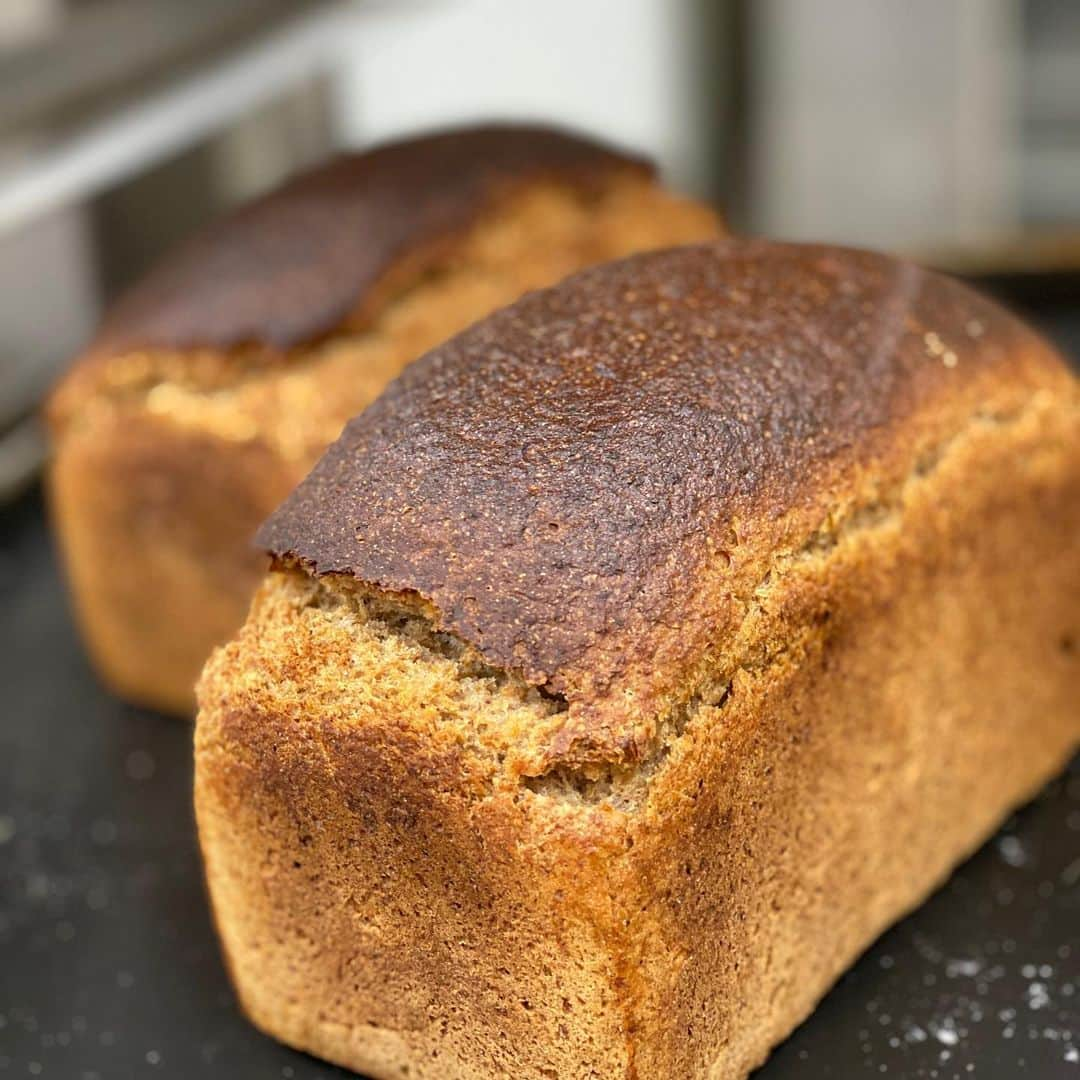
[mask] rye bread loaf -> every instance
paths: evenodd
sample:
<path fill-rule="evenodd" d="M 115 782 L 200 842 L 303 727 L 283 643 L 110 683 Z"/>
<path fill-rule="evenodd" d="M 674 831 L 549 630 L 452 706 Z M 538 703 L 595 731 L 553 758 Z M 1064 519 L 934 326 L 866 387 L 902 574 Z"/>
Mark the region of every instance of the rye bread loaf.
<path fill-rule="evenodd" d="M 407 362 L 492 309 L 589 264 L 638 250 L 715 236 L 719 223 L 709 209 L 664 191 L 648 163 L 588 139 L 541 127 L 484 127 L 424 136 L 339 158 L 229 216 L 167 259 L 108 312 L 98 336 L 54 393 L 48 411 L 55 451 L 49 481 L 51 501 L 76 605 L 88 647 L 103 677 L 122 696 L 169 711 L 191 712 L 194 680 L 210 649 L 238 629 L 266 561 L 249 546 L 257 525 L 305 474 L 350 417 L 367 405 Z"/>
<path fill-rule="evenodd" d="M 1059 769 L 1080 741 L 1080 388 L 1052 347 L 1017 319 L 960 283 L 876 254 L 831 248 L 734 241 L 639 256 L 587 271 L 498 312 L 426 355 L 353 422 L 259 534 L 276 561 L 238 638 L 214 655 L 202 677 L 196 741 L 196 808 L 211 900 L 239 999 L 256 1025 L 285 1042 L 376 1077 L 744 1077 L 815 1005 L 835 979 L 882 930 L 925 897 L 1013 809 Z"/>

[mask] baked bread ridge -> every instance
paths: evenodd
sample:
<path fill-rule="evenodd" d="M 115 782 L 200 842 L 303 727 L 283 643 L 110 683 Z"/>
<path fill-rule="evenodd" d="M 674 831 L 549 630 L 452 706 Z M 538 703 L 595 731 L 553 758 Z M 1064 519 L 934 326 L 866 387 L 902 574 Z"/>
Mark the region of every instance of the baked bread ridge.
<path fill-rule="evenodd" d="M 282 551 L 239 636 L 210 660 L 201 683 L 196 742 L 196 812 L 214 913 L 242 1005 L 257 1025 L 285 1042 L 377 1077 L 401 1076 L 743 1077 L 806 1015 L 839 974 L 882 930 L 917 903 L 1016 806 L 1060 767 L 1080 740 L 1077 554 L 1065 540 L 1080 526 L 1080 404 L 1076 384 L 1041 340 L 965 290 L 953 292 L 987 353 L 978 360 L 944 327 L 913 322 L 930 361 L 966 380 L 944 382 L 821 474 L 832 483 L 817 499 L 765 502 L 752 523 L 778 542 L 766 552 L 755 527 L 715 554 L 739 592 L 744 561 L 756 588 L 719 627 L 731 638 L 709 654 L 709 678 L 669 713 L 644 754 L 581 758 L 561 736 L 574 702 L 498 663 L 416 590 L 384 588 Z M 924 288 L 953 289 L 935 277 Z"/>
<path fill-rule="evenodd" d="M 774 552 L 796 555 L 850 520 L 890 510 L 907 479 L 996 398 L 1002 415 L 1015 411 L 1041 386 L 1075 395 L 1075 384 L 1054 351 L 1015 318 L 959 283 L 871 252 L 731 239 L 712 246 L 649 253 L 588 271 L 506 308 L 431 351 L 357 418 L 260 531 L 258 541 L 277 557 L 296 560 L 316 573 L 344 573 L 392 592 L 415 593 L 433 606 L 440 626 L 472 643 L 491 664 L 514 671 L 567 703 L 565 720 L 547 755 L 553 762 L 636 762 L 655 746 L 660 718 L 711 692 L 708 673 L 771 571 Z M 550 766 L 542 754 L 528 769 L 539 774 Z"/>
<path fill-rule="evenodd" d="M 195 678 L 210 649 L 239 627 L 266 561 L 248 546 L 257 526 L 298 482 L 351 415 L 361 410 L 408 361 L 491 309 L 594 261 L 715 233 L 717 217 L 704 207 L 663 190 L 648 164 L 596 142 L 546 128 L 492 126 L 421 137 L 338 160 L 299 179 L 210 229 L 122 299 L 89 349 L 54 392 L 47 408 L 55 451 L 48 481 L 52 507 L 84 637 L 101 675 L 121 696 L 168 712 L 191 713 Z"/>

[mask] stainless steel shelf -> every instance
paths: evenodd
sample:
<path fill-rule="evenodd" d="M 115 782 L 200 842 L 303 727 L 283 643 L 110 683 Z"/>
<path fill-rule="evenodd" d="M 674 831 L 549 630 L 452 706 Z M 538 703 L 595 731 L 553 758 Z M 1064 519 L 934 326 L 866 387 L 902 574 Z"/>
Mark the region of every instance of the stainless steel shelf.
<path fill-rule="evenodd" d="M 201 0 L 184 6 L 159 0 L 104 4 L 104 12 L 0 68 L 0 233 L 17 227 L 66 204 L 82 201 L 221 130 L 245 114 L 315 76 L 335 74 L 347 59 L 346 47 L 358 10 L 348 3 L 285 4 L 244 0 L 234 8 Z M 131 38 L 125 37 L 124 10 L 131 11 Z M 216 34 L 210 17 L 216 11 Z"/>
<path fill-rule="evenodd" d="M 121 188 L 159 165 L 234 128 L 267 105 L 295 99 L 313 84 L 332 85 L 349 59 L 348 46 L 364 3 L 324 0 L 100 0 L 59 20 L 53 33 L 0 58 L 0 244 L 69 207 L 88 205 L 97 196 Z M 0 502 L 20 490 L 40 466 L 44 447 L 33 415 L 40 397 L 72 345 L 49 345 L 45 326 L 34 357 L 25 356 L 26 342 L 5 345 L 20 350 L 6 363 L 0 358 Z M 324 136 L 337 128 L 331 108 L 319 117 Z M 6 272 L 14 273 L 19 243 L 8 249 Z"/>

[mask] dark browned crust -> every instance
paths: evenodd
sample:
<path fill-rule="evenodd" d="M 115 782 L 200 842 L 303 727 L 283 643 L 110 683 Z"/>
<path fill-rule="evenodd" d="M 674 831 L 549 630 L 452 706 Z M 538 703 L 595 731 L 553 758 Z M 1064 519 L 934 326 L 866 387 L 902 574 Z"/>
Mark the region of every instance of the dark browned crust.
<path fill-rule="evenodd" d="M 550 176 L 588 188 L 616 168 L 652 172 L 649 163 L 593 140 L 547 127 L 490 125 L 411 138 L 339 158 L 300 177 L 219 222 L 170 256 L 113 307 L 90 350 L 94 355 L 143 348 L 233 347 L 252 343 L 283 351 L 335 329 L 390 266 L 410 251 L 468 227 L 504 187 Z"/>
<path fill-rule="evenodd" d="M 777 545 L 769 523 L 823 499 L 838 474 L 872 464 L 880 476 L 908 474 L 921 447 L 936 445 L 979 406 L 980 388 L 1006 368 L 1013 388 L 1036 387 L 1057 362 L 1037 336 L 1001 308 L 953 280 L 871 253 L 823 247 L 734 241 L 648 254 L 586 271 L 491 316 L 418 361 L 357 419 L 259 533 L 258 542 L 283 561 L 297 560 L 316 574 L 346 574 L 391 592 L 416 593 L 436 606 L 440 624 L 478 646 L 488 660 L 568 698 L 572 707 L 633 693 L 630 711 L 642 715 L 654 670 L 674 685 L 728 628 L 717 623 L 717 605 L 697 612 L 695 599 L 734 546 Z"/>

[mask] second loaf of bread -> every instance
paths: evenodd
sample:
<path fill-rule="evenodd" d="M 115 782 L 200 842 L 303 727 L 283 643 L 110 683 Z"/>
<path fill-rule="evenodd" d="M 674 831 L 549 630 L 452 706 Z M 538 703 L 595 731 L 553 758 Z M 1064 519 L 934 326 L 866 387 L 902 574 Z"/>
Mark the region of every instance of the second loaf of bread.
<path fill-rule="evenodd" d="M 238 638 L 214 657 L 203 677 L 196 754 L 196 805 L 207 876 L 221 937 L 243 1006 L 258 1026 L 289 1043 L 377 1077 L 743 1077 L 808 1012 L 845 967 L 891 922 L 920 901 L 1014 807 L 1063 764 L 1079 737 L 1080 392 L 1058 355 L 1025 325 L 958 283 L 876 255 L 829 248 L 734 242 L 637 257 L 582 274 L 503 310 L 429 354 L 354 422 L 261 532 L 277 563 Z"/>

